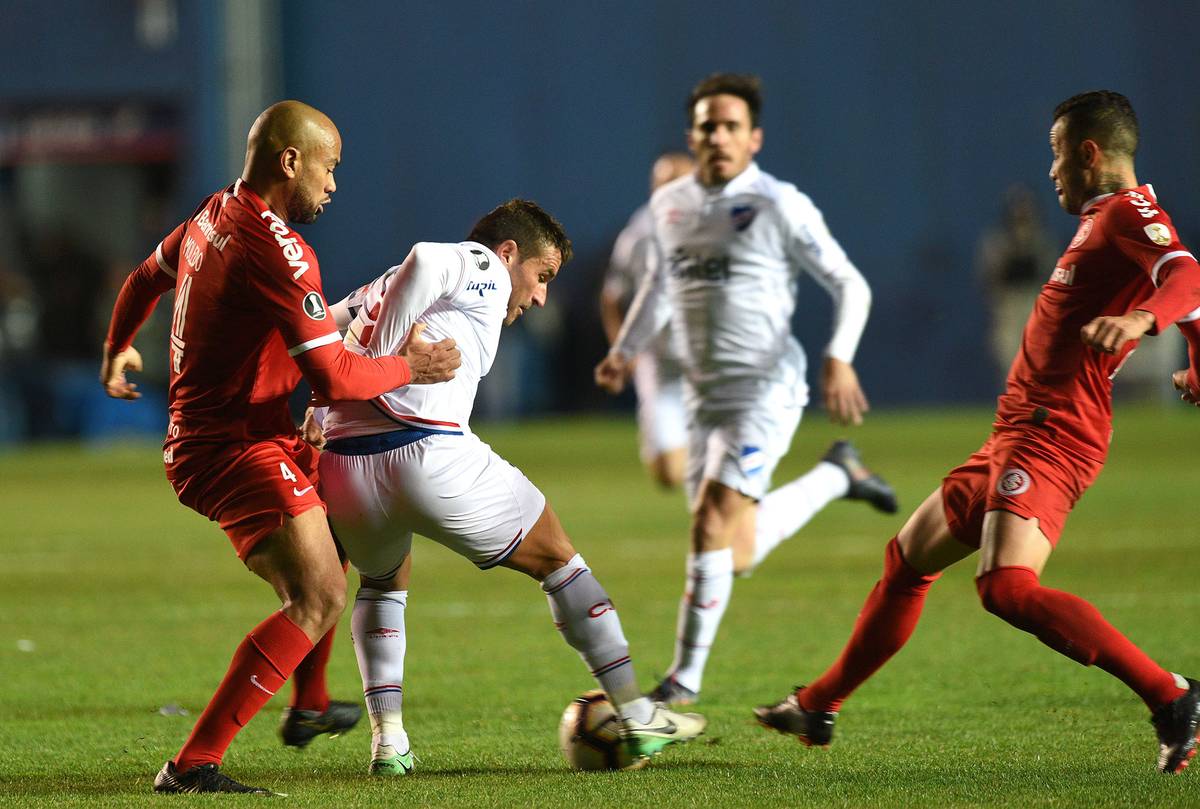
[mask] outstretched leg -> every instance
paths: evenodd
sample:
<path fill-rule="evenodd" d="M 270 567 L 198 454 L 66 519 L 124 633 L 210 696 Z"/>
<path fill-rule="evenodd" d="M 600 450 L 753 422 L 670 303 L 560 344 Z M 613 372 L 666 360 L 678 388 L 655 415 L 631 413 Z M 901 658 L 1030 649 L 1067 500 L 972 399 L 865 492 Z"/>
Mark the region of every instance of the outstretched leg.
<path fill-rule="evenodd" d="M 868 596 L 848 641 L 837 661 L 821 676 L 774 706 L 763 706 L 755 711 L 759 721 L 766 726 L 797 735 L 811 744 L 826 744 L 831 740 L 833 719 L 845 699 L 901 649 L 911 636 L 920 617 L 928 590 L 943 569 L 975 551 L 952 538 L 946 521 L 940 489 L 928 497 L 886 548 L 883 575 Z"/>

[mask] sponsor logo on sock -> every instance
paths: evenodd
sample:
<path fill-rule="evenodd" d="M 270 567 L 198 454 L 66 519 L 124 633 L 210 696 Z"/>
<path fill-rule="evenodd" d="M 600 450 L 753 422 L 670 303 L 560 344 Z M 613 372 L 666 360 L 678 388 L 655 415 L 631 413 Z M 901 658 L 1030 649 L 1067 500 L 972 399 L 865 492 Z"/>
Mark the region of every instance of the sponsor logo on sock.
<path fill-rule="evenodd" d="M 722 603 L 720 599 L 715 598 L 707 602 L 693 602 L 694 606 L 699 609 L 710 609 L 715 607 Z"/>
<path fill-rule="evenodd" d="M 614 611 L 615 608 L 611 601 L 606 600 L 594 604 L 588 611 L 589 618 L 597 618 L 609 611 Z"/>
<path fill-rule="evenodd" d="M 276 693 L 268 689 L 259 681 L 256 675 L 252 674 L 249 679 L 251 684 L 267 694 L 272 696 Z"/>
<path fill-rule="evenodd" d="M 386 627 L 381 627 L 371 630 L 366 633 L 366 638 L 376 639 L 380 639 L 393 637 L 397 637 L 403 635 L 402 631 L 398 629 Z"/>

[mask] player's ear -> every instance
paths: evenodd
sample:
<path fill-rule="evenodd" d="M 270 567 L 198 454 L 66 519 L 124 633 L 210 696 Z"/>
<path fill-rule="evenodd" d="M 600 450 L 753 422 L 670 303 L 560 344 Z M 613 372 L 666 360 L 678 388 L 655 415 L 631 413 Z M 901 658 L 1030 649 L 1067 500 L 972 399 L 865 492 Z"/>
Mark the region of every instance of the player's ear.
<path fill-rule="evenodd" d="M 507 239 L 495 247 L 494 252 L 500 257 L 507 267 L 513 266 L 519 259 L 519 249 L 516 242 L 511 239 Z"/>
<path fill-rule="evenodd" d="M 279 160 L 281 169 L 286 177 L 290 179 L 294 178 L 299 174 L 301 160 L 299 151 L 294 147 L 288 146 L 280 154 Z"/>
<path fill-rule="evenodd" d="M 1079 146 L 1079 153 L 1082 165 L 1087 168 L 1095 168 L 1102 155 L 1102 151 L 1099 145 L 1093 139 L 1084 139 Z"/>
<path fill-rule="evenodd" d="M 755 155 L 762 149 L 764 135 L 761 127 L 754 127 L 751 132 L 750 143 L 750 151 L 751 155 Z"/>

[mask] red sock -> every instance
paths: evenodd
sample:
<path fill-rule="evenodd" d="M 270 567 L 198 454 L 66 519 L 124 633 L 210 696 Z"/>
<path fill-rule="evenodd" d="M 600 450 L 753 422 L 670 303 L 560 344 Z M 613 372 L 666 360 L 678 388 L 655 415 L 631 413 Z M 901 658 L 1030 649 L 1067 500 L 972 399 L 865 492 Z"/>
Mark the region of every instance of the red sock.
<path fill-rule="evenodd" d="M 290 707 L 294 709 L 310 710 L 322 713 L 328 708 L 330 699 L 327 691 L 326 678 L 326 670 L 333 643 L 336 627 L 334 627 L 318 642 L 295 669 L 292 676 L 293 694 Z"/>
<path fill-rule="evenodd" d="M 225 677 L 202 714 L 175 760 L 176 768 L 181 772 L 200 764 L 221 762 L 224 753 L 235 735 L 285 682 L 288 677 L 313 646 L 304 632 L 282 612 L 276 612 L 252 630 L 238 647 Z"/>
<path fill-rule="evenodd" d="M 800 704 L 806 710 L 837 711 L 845 699 L 900 649 L 910 637 L 920 616 L 928 589 L 941 573 L 921 574 L 906 563 L 897 540 L 893 538 L 887 545 L 883 575 L 867 598 L 850 638 L 840 657 L 826 672 L 799 693 Z"/>
<path fill-rule="evenodd" d="M 1036 573 L 1030 568 L 1014 566 L 996 568 L 977 578 L 977 588 L 985 608 L 1017 628 L 1035 635 L 1047 646 L 1086 666 L 1095 665 L 1118 678 L 1138 694 L 1152 711 L 1179 696 L 1182 690 L 1172 675 L 1157 664 L 1109 623 L 1093 605 L 1072 594 L 1041 586 Z"/>

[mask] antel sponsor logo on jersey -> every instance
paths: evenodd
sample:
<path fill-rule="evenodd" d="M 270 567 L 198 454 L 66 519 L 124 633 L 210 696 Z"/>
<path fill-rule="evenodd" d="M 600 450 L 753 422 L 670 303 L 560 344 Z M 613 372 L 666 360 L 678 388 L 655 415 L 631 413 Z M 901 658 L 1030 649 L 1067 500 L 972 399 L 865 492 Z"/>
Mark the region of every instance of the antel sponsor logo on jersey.
<path fill-rule="evenodd" d="M 1068 286 L 1073 285 L 1076 272 L 1076 265 L 1072 264 L 1067 267 L 1062 267 L 1056 266 L 1050 278 L 1050 282 L 1057 282 Z"/>
<path fill-rule="evenodd" d="M 727 281 L 730 277 L 730 258 L 724 255 L 710 256 L 701 256 L 689 254 L 681 247 L 675 250 L 669 258 L 669 272 L 674 278 L 707 281 Z"/>
<path fill-rule="evenodd" d="M 494 281 L 477 281 L 468 283 L 466 290 L 469 291 L 478 291 L 480 297 L 483 297 L 486 291 L 493 291 L 497 289 L 496 285 Z"/>
<path fill-rule="evenodd" d="M 1144 231 L 1151 241 L 1160 246 L 1166 246 L 1170 244 L 1172 240 L 1169 228 L 1164 224 L 1157 222 L 1148 224 L 1144 227 Z"/>
<path fill-rule="evenodd" d="M 479 270 L 487 270 L 490 265 L 490 261 L 482 250 L 470 249 L 469 251 L 473 258 L 476 265 Z"/>
<path fill-rule="evenodd" d="M 997 482 L 997 491 L 1001 496 L 1012 497 L 1022 494 L 1030 488 L 1031 483 L 1029 475 L 1023 470 L 1019 468 L 1009 468 L 1004 471 Z"/>
<path fill-rule="evenodd" d="M 303 310 L 308 317 L 316 321 L 320 321 L 325 319 L 327 315 L 326 309 L 320 295 L 314 291 L 306 294 L 303 300 Z"/>
<path fill-rule="evenodd" d="M 298 280 L 309 268 L 309 263 L 303 259 L 303 251 L 294 235 L 288 238 L 290 232 L 283 220 L 270 210 L 265 210 L 261 213 L 261 217 L 270 221 L 269 227 L 281 249 L 284 257 L 288 264 L 296 270 L 293 274 L 293 279 Z"/>
<path fill-rule="evenodd" d="M 756 208 L 750 205 L 736 205 L 731 208 L 730 213 L 731 219 L 735 229 L 740 232 L 746 230 L 752 223 L 756 217 L 758 212 Z"/>
<path fill-rule="evenodd" d="M 1068 249 L 1075 249 L 1081 246 L 1087 239 L 1091 233 L 1094 225 L 1094 216 L 1090 216 L 1082 220 L 1076 233 L 1069 245 Z"/>

